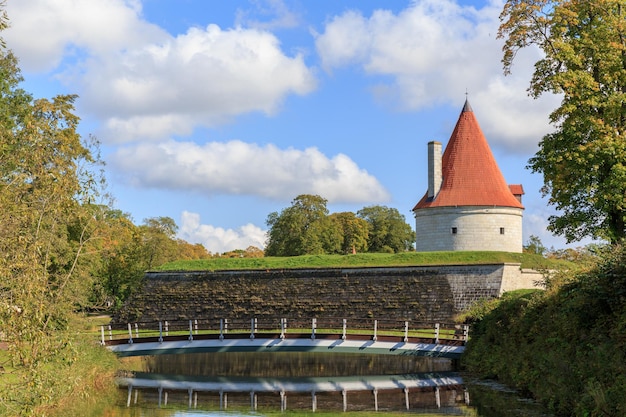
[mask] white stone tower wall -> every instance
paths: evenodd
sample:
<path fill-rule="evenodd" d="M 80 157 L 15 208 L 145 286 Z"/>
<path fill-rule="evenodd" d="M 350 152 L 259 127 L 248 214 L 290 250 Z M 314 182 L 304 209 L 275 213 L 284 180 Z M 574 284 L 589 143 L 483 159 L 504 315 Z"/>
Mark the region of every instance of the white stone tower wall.
<path fill-rule="evenodd" d="M 483 207 L 467 206 L 463 207 L 439 207 L 416 210 L 416 251 L 461 251 L 465 250 L 480 251 L 493 251 L 522 252 L 522 217 L 523 209 L 507 207 Z M 456 234 L 452 229 L 456 227 Z M 502 227 L 504 234 L 500 233 Z"/>

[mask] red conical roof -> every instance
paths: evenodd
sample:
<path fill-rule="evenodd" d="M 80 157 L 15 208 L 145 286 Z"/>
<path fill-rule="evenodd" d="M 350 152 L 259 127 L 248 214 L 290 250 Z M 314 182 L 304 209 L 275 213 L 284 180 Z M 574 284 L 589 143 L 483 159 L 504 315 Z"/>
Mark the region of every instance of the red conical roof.
<path fill-rule="evenodd" d="M 438 194 L 433 198 L 428 199 L 428 192 L 417 204 L 413 210 L 425 208 L 459 206 L 497 206 L 523 208 L 522 204 L 515 198 L 498 167 L 488 144 L 468 102 L 466 101 L 457 123 L 444 152 L 442 159 L 442 183 Z"/>

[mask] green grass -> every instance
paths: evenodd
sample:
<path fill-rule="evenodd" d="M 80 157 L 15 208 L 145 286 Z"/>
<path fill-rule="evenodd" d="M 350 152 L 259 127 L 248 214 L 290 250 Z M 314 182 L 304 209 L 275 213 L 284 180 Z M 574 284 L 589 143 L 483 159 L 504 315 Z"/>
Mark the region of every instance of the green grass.
<path fill-rule="evenodd" d="M 279 269 L 324 268 L 373 267 L 449 265 L 516 263 L 521 263 L 523 268 L 542 269 L 556 269 L 573 268 L 574 264 L 564 261 L 547 259 L 538 255 L 519 253 L 495 252 L 457 251 L 455 252 L 407 252 L 395 254 L 373 253 L 368 253 L 349 255 L 309 255 L 289 257 L 237 258 L 216 258 L 197 260 L 183 260 L 167 263 L 154 270 L 159 271 L 207 271 L 230 270 Z"/>

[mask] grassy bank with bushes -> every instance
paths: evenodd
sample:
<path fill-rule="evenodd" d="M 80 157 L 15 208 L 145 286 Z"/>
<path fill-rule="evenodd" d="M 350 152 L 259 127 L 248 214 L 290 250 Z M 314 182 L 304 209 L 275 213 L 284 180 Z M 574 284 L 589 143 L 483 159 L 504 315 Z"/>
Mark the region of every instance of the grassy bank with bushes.
<path fill-rule="evenodd" d="M 81 317 L 73 317 L 67 333 L 55 336 L 64 340 L 58 351 L 37 369 L 37 379 L 29 378 L 25 373 L 33 370 L 12 365 L 10 346 L 5 350 L 0 351 L 0 360 L 4 366 L 0 378 L 0 416 L 79 417 L 100 416 L 105 407 L 110 406 L 110 401 L 117 392 L 113 377 L 119 366 L 119 362 L 116 356 L 99 345 L 97 335 L 98 326 L 102 320 L 108 322 L 108 318 L 104 319 Z"/>
<path fill-rule="evenodd" d="M 406 252 L 393 254 L 381 253 L 367 253 L 348 255 L 309 255 L 286 257 L 230 258 L 217 258 L 190 260 L 183 260 L 167 263 L 155 270 L 162 271 L 180 271 L 258 269 L 320 268 L 351 267 L 377 267 L 434 265 L 477 264 L 520 263 L 523 268 L 544 269 L 570 268 L 575 265 L 567 261 L 554 259 L 547 259 L 540 255 L 524 253 L 488 252 L 474 251 L 465 251 L 461 252 Z"/>
<path fill-rule="evenodd" d="M 547 279 L 547 291 L 521 291 L 505 294 L 501 299 L 479 304 L 464 317 L 472 322 L 472 336 L 462 360 L 464 366 L 470 371 L 486 378 L 494 378 L 531 395 L 543 403 L 558 416 L 626 416 L 626 248 L 619 246 L 601 255 L 596 265 L 576 273 L 558 273 Z"/>

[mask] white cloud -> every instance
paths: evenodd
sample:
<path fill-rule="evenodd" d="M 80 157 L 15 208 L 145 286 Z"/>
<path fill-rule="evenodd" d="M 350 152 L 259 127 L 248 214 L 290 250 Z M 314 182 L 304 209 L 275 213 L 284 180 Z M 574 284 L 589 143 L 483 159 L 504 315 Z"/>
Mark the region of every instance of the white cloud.
<path fill-rule="evenodd" d="M 237 249 L 245 249 L 250 246 L 255 246 L 262 249 L 264 248 L 266 239 L 266 231 L 250 223 L 242 226 L 237 229 L 226 229 L 205 224 L 201 224 L 200 214 L 184 211 L 181 216 L 181 221 L 182 225 L 179 229 L 178 237 L 191 243 L 201 243 L 209 251 L 213 253 L 221 253 Z"/>
<path fill-rule="evenodd" d="M 94 59 L 87 64 L 88 77 L 82 79 L 84 103 L 89 110 L 105 119 L 106 132 L 102 135 L 106 140 L 119 142 L 147 139 L 162 139 L 175 135 L 187 135 L 196 126 L 212 127 L 240 114 L 258 111 L 268 114 L 275 112 L 287 94 L 307 94 L 315 88 L 315 78 L 304 62 L 302 56 L 288 57 L 281 51 L 278 39 L 270 33 L 253 29 L 240 29 L 223 30 L 215 25 L 209 25 L 205 29 L 191 28 L 187 33 L 158 44 L 152 44 L 118 53 L 117 58 L 104 60 Z"/>
<path fill-rule="evenodd" d="M 513 152 L 525 153 L 534 148 L 543 135 L 550 131 L 547 115 L 555 103 L 553 96 L 535 100 L 528 97 L 526 91 L 529 84 L 533 63 L 539 56 L 536 50 L 525 51 L 518 56 L 512 76 L 504 77 L 500 63 L 502 40 L 496 39 L 501 5 L 492 3 L 479 10 L 468 6 L 462 6 L 451 0 L 426 0 L 414 2 L 407 8 L 397 14 L 384 10 L 375 10 L 369 18 L 355 11 L 348 11 L 328 22 L 323 33 L 316 37 L 316 47 L 326 71 L 350 65 L 360 65 L 368 75 L 390 77 L 391 82 L 379 82 L 371 87 L 373 94 L 379 99 L 403 110 L 416 110 L 440 104 L 462 105 L 463 93 L 468 92 L 472 106 L 480 112 L 480 122 L 490 142 L 499 144 Z"/>
<path fill-rule="evenodd" d="M 388 201 L 389 195 L 376 178 L 357 166 L 347 155 L 339 154 L 329 159 L 316 148 L 298 149 L 280 149 L 273 145 L 262 146 L 236 141 L 222 143 L 214 142 L 201 145 L 189 142 L 170 142 L 155 144 L 139 144 L 119 149 L 109 160 L 112 168 L 134 186 L 182 190 L 192 190 L 206 194 L 256 195 L 267 198 L 289 200 L 300 194 L 316 194 L 325 198 L 331 203 L 372 203 Z"/>
<path fill-rule="evenodd" d="M 193 27 L 178 36 L 172 36 L 157 26 L 144 21 L 141 16 L 141 3 L 137 0 L 21 0 L 9 3 L 9 13 L 15 24 L 6 34 L 6 40 L 20 58 L 25 71 L 54 71 L 55 76 L 79 94 L 81 110 L 100 120 L 102 128 L 97 134 L 105 144 L 145 140 L 162 140 L 172 136 L 190 135 L 196 127 L 213 127 L 241 114 L 258 111 L 271 114 L 277 111 L 288 94 L 306 95 L 316 88 L 314 72 L 305 65 L 302 55 L 288 56 L 282 51 L 277 37 L 266 30 L 238 28 L 224 30 L 212 23 L 205 28 Z M 278 3 L 273 6 L 281 13 L 287 13 Z"/>
<path fill-rule="evenodd" d="M 134 48 L 147 42 L 164 38 L 166 34 L 162 29 L 141 19 L 141 2 L 137 0 L 21 0 L 7 2 L 6 8 L 12 27 L 2 34 L 12 50 L 19 56 L 22 69 L 26 71 L 45 71 L 55 69 L 64 58 L 80 55 L 80 50 L 84 49 L 93 54 L 103 54 L 122 48 Z"/>

